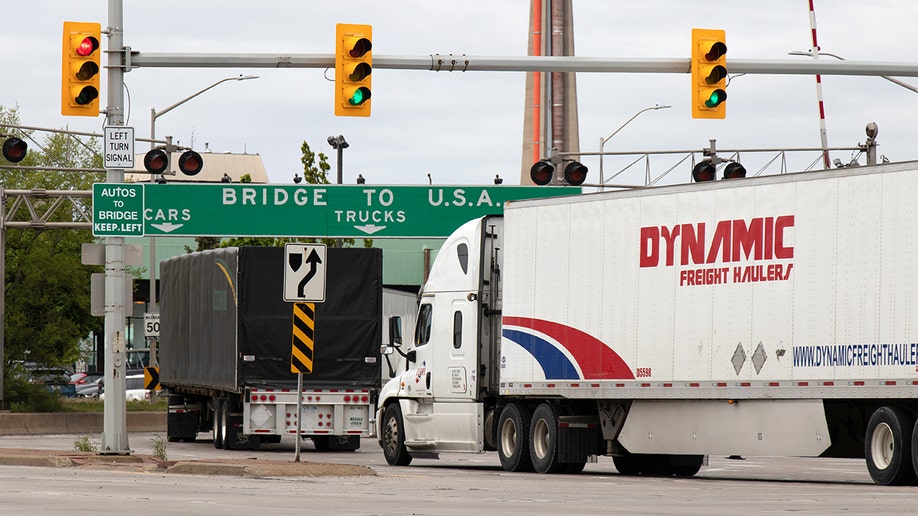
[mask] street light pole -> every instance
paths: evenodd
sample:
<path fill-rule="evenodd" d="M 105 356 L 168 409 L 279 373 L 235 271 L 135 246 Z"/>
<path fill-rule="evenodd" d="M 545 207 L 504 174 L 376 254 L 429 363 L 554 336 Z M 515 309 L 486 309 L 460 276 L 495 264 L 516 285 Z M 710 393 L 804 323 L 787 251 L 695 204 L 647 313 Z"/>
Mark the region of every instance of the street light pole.
<path fill-rule="evenodd" d="M 337 150 L 337 184 L 343 184 L 343 167 L 342 163 L 343 153 L 343 149 L 348 148 L 349 144 L 342 135 L 336 136 L 328 136 L 327 141 L 332 147 L 332 148 Z"/>
<path fill-rule="evenodd" d="M 673 106 L 667 105 L 655 105 L 640 110 L 619 127 L 606 138 L 600 138 L 599 153 L 600 162 L 599 171 L 600 190 L 603 190 L 604 186 L 603 157 L 603 148 L 605 143 L 613 137 L 638 116 L 647 111 L 670 108 Z"/>
<path fill-rule="evenodd" d="M 343 184 L 343 149 L 350 147 L 342 134 L 337 136 L 328 136 L 327 141 L 333 148 L 337 150 L 337 184 L 339 185 Z M 341 238 L 337 238 L 336 241 L 339 248 L 343 246 L 343 242 Z"/>
<path fill-rule="evenodd" d="M 155 148 L 155 126 L 157 118 L 213 88 L 227 81 L 239 81 L 259 78 L 259 76 L 252 75 L 240 76 L 224 78 L 158 112 L 153 108 L 151 108 L 151 124 L 150 129 L 151 149 Z M 149 294 L 150 304 L 149 309 L 151 313 L 157 313 L 156 280 L 155 237 L 151 236 L 149 238 L 150 269 L 149 274 Z M 157 359 L 151 351 L 151 362 Z M 155 177 L 151 174 L 151 182 L 155 182 Z M 157 365 L 152 363 L 149 365 Z"/>

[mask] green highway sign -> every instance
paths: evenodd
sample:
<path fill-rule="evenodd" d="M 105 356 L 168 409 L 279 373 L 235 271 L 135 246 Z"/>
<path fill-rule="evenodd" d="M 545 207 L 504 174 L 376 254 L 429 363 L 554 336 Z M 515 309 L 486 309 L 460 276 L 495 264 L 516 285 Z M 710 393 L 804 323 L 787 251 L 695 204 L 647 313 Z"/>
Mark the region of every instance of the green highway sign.
<path fill-rule="evenodd" d="M 347 185 L 161 184 L 142 183 L 127 185 L 94 184 L 94 216 L 97 199 L 106 202 L 99 192 L 117 186 L 142 188 L 142 209 L 135 205 L 125 206 L 127 213 L 115 216 L 127 220 L 142 218 L 144 236 L 166 235 L 234 237 L 331 237 L 354 238 L 407 237 L 445 237 L 464 222 L 484 215 L 501 213 L 506 202 L 521 199 L 581 194 L 579 187 L 507 186 L 399 186 Z"/>
<path fill-rule="evenodd" d="M 143 236 L 144 230 L 142 215 L 144 204 L 144 192 L 142 184 L 98 184 L 93 184 L 93 222 L 92 227 L 94 236 Z"/>

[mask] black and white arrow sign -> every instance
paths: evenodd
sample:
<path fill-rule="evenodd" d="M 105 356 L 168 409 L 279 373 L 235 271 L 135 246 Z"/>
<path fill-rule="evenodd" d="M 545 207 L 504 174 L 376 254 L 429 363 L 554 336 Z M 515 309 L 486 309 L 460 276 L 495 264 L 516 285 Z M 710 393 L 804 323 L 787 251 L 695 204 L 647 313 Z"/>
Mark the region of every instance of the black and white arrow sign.
<path fill-rule="evenodd" d="M 326 259 L 327 249 L 325 245 L 319 244 L 285 244 L 284 273 L 284 300 L 288 302 L 324 302 L 326 286 Z"/>

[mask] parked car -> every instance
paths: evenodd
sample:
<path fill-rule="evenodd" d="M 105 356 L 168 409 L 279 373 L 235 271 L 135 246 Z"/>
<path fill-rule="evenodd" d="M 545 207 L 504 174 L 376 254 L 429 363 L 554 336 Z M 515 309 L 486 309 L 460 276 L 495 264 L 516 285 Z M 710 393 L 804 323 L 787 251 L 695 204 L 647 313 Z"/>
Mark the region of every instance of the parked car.
<path fill-rule="evenodd" d="M 75 384 L 75 397 L 90 398 L 98 397 L 101 393 L 102 382 L 104 377 L 101 375 L 91 377 L 89 380 L 84 383 Z"/>
<path fill-rule="evenodd" d="M 78 372 L 80 373 L 75 373 L 70 376 L 70 382 L 79 388 L 79 386 L 89 383 L 97 383 L 100 378 L 104 376 L 102 372 Z"/>
<path fill-rule="evenodd" d="M 46 366 L 32 362 L 14 362 L 12 374 L 19 375 L 23 375 L 31 384 L 43 385 L 50 391 L 64 397 L 73 397 L 75 394 L 75 388 L 70 382 L 70 373 L 62 368 L 50 366 Z"/>
<path fill-rule="evenodd" d="M 144 388 L 144 375 L 142 369 L 140 372 L 132 371 L 128 371 L 125 377 L 126 392 L 125 393 L 126 401 L 130 401 L 151 400 L 151 391 Z M 101 392 L 99 397 L 104 400 L 105 391 L 104 381 L 100 381 L 99 384 Z"/>

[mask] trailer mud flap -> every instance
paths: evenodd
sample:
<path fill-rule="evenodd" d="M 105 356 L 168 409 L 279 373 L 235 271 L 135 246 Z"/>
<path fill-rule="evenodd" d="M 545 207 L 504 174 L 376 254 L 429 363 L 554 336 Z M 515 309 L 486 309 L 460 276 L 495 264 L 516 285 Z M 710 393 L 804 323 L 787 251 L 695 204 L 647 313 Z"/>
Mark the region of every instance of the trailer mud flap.
<path fill-rule="evenodd" d="M 687 400 L 669 401 L 635 400 L 632 404 L 619 436 L 619 442 L 631 453 L 666 454 L 714 454 L 760 456 L 818 456 L 831 444 L 822 400 Z"/>

